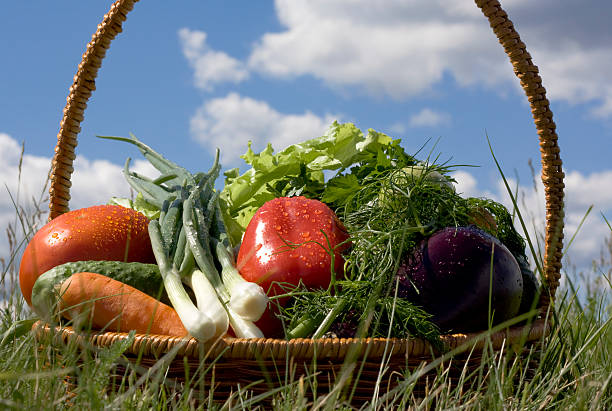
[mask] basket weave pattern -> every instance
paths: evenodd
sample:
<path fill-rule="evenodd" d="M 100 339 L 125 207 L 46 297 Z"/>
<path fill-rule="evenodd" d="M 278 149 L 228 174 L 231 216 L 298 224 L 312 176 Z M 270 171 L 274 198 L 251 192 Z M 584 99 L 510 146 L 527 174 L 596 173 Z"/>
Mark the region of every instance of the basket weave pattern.
<path fill-rule="evenodd" d="M 509 18 L 497 0 L 475 0 L 476 4 L 485 16 L 508 57 L 530 104 L 539 139 L 546 204 L 545 250 L 543 276 L 545 284 L 538 306 L 541 312 L 545 312 L 559 284 L 563 241 L 563 215 L 564 175 L 558 147 L 556 128 L 539 72 Z M 122 30 L 122 25 L 138 0 L 117 0 L 99 25 L 84 53 L 68 95 L 61 122 L 50 175 L 50 220 L 68 211 L 73 164 L 78 135 L 88 100 L 95 89 L 95 78 L 112 41 Z M 273 339 L 252 340 L 229 338 L 206 347 L 207 353 L 214 358 L 219 355 L 235 367 L 239 364 L 249 364 L 253 361 L 295 360 L 322 359 L 336 364 L 341 363 L 351 346 L 358 344 L 368 348 L 368 359 L 377 364 L 383 353 L 390 355 L 393 363 L 405 366 L 407 357 L 417 362 L 431 360 L 431 347 L 427 342 L 417 339 L 369 339 L 360 342 L 348 339 L 326 339 L 322 340 L 300 339 L 288 341 Z M 198 359 L 201 355 L 202 345 L 193 340 L 187 341 L 170 336 L 138 335 L 129 351 L 135 354 L 142 353 L 145 358 L 156 358 L 178 344 L 183 344 L 179 351 L 180 356 Z M 536 341 L 548 332 L 544 320 L 538 320 L 532 324 L 496 333 L 491 336 L 494 347 L 498 350 L 505 343 L 515 341 Z M 128 335 L 121 333 L 100 333 L 88 336 L 78 335 L 69 329 L 62 329 L 62 338 L 87 338 L 96 346 L 106 346 Z M 477 334 L 465 335 L 444 335 L 445 342 L 452 348 L 479 337 Z M 47 325 L 39 324 L 36 329 L 38 333 L 50 332 Z M 229 379 L 237 377 L 230 367 Z M 260 376 L 255 368 L 251 377 Z"/>

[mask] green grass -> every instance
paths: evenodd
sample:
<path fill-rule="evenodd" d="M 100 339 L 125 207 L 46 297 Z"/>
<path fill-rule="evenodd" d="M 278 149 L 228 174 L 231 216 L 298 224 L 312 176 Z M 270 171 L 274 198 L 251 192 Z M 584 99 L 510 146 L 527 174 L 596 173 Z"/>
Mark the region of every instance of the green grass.
<path fill-rule="evenodd" d="M 198 405 L 204 409 L 262 409 L 266 407 L 281 410 L 308 409 L 348 409 L 362 407 L 366 409 L 534 409 L 612 409 L 612 284 L 612 240 L 599 261 L 594 261 L 591 271 L 571 272 L 566 268 L 562 274 L 568 279 L 560 289 L 550 313 L 552 332 L 542 343 L 541 349 L 527 349 L 520 355 L 513 355 L 511 350 L 503 354 L 485 345 L 478 369 L 463 369 L 466 384 L 457 386 L 450 381 L 450 367 L 462 366 L 460 359 L 433 368 L 427 395 L 416 390 L 417 370 L 402 376 L 398 387 L 388 392 L 382 384 L 369 402 L 349 405 L 341 384 L 329 395 L 319 392 L 312 376 L 290 379 L 274 390 L 256 395 L 244 387 L 215 403 L 208 382 L 215 375 L 207 363 L 185 367 L 179 381 L 167 373 L 167 366 L 175 357 L 176 352 L 171 352 L 162 357 L 150 368 L 129 360 L 125 353 L 130 340 L 102 349 L 80 341 L 63 342 L 48 335 L 37 341 L 29 330 L 34 319 L 20 294 L 18 283 L 18 261 L 9 257 L 2 261 L 0 324 L 0 409 L 63 409 L 67 405 L 79 409 L 193 409 Z M 15 257 L 35 229 L 44 223 L 40 205 L 46 202 L 43 195 L 27 207 L 17 205 L 16 221 L 8 229 L 8 240 Z M 291 365 L 282 363 L 276 365 L 283 369 Z M 116 390 L 107 390 L 113 382 Z"/>

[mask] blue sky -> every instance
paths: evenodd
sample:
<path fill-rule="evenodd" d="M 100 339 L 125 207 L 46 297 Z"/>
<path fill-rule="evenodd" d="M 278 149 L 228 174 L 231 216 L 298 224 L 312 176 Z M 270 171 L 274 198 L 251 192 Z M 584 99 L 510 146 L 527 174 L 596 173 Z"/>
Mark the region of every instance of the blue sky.
<path fill-rule="evenodd" d="M 459 189 L 469 195 L 486 195 L 507 202 L 485 138 L 488 134 L 505 173 L 519 185 L 525 210 L 540 227 L 543 216 L 541 188 L 533 189 L 529 161 L 539 174 L 539 148 L 530 110 L 509 63 L 482 15 L 471 0 L 370 1 L 362 0 L 295 1 L 183 1 L 170 4 L 159 0 L 141 0 L 134 9 L 105 58 L 80 132 L 73 181 L 73 208 L 104 202 L 110 196 L 129 192 L 118 170 L 128 156 L 139 158 L 136 152 L 122 143 L 96 139 L 95 135 L 126 135 L 131 132 L 173 160 L 194 171 L 207 169 L 216 146 L 220 147 L 225 168 L 237 167 L 249 138 L 259 150 L 269 141 L 276 148 L 322 134 L 333 120 L 354 122 L 364 131 L 370 127 L 401 139 L 409 152 L 415 151 L 425 143 L 449 163 L 479 166 L 458 169 Z M 612 15 L 612 6 L 606 2 L 558 0 L 510 0 L 502 2 L 540 69 L 557 124 L 567 181 L 567 237 L 571 236 L 590 204 L 595 207 L 570 254 L 574 263 L 585 266 L 598 257 L 608 235 L 600 213 L 612 219 L 612 59 L 612 31 L 605 17 Z M 52 154 L 66 97 L 83 50 L 111 2 L 67 0 L 57 2 L 37 1 L 3 3 L 0 19 L 0 155 L 3 165 L 0 181 L 16 194 L 20 144 L 26 144 L 20 197 L 26 204 L 29 196 L 39 192 Z M 4 194 L 0 198 L 0 225 L 3 229 L 13 218 L 11 200 Z M 140 170 L 148 170 L 142 162 L 135 163 Z"/>

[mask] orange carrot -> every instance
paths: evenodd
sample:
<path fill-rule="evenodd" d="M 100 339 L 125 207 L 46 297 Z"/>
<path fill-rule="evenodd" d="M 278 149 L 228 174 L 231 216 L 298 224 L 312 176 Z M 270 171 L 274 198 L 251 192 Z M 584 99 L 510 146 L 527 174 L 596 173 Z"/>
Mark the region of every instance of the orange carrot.
<path fill-rule="evenodd" d="M 188 334 L 175 310 L 171 307 L 160 302 L 135 288 L 101 274 L 86 272 L 74 273 L 62 283 L 59 290 L 61 296 L 60 307 L 65 317 L 72 319 L 84 312 L 90 317 L 92 328 L 126 332 L 132 330 L 142 334 L 154 334 L 180 336 L 184 336 Z"/>

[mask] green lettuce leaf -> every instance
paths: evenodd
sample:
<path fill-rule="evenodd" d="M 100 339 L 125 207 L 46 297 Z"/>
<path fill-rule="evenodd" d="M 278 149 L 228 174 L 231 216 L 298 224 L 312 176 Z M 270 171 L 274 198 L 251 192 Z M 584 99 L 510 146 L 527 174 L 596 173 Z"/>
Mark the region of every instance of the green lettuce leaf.
<path fill-rule="evenodd" d="M 338 182 L 337 186 L 340 191 L 326 190 L 324 172 L 336 170 L 341 171 L 360 163 L 380 163 L 382 152 L 386 153 L 388 147 L 399 147 L 399 140 L 393 140 L 385 134 L 370 130 L 366 136 L 352 123 L 341 124 L 334 122 L 325 135 L 289 146 L 276 154 L 270 143 L 261 153 L 255 153 L 249 143 L 247 152 L 241 157 L 251 168 L 241 175 L 237 168 L 225 172 L 225 186 L 220 195 L 221 206 L 226 224 L 233 244 L 238 244 L 245 229 L 257 209 L 267 201 L 280 196 L 303 195 L 313 198 L 322 198 L 325 191 L 329 191 L 327 195 L 328 199 L 340 198 L 343 194 L 342 190 L 354 189 L 354 181 Z"/>

